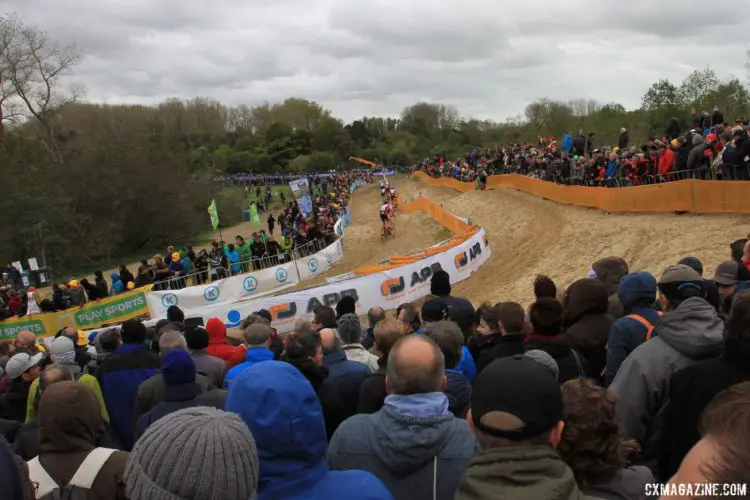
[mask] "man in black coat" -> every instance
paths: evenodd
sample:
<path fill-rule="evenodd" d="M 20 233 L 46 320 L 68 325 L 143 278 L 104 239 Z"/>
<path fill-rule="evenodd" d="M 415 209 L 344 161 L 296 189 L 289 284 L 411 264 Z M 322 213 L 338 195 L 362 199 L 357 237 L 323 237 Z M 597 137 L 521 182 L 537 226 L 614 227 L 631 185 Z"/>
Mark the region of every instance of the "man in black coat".
<path fill-rule="evenodd" d="M 525 312 L 520 304 L 513 302 L 498 303 L 489 314 L 483 314 L 477 334 L 471 339 L 469 347 L 470 351 L 475 350 L 476 354 L 474 356 L 477 361 L 477 375 L 494 360 L 512 356 L 524 353 L 524 340 Z M 496 324 L 486 326 L 493 329 L 486 336 L 479 331 L 485 327 L 481 324 L 496 319 Z"/>

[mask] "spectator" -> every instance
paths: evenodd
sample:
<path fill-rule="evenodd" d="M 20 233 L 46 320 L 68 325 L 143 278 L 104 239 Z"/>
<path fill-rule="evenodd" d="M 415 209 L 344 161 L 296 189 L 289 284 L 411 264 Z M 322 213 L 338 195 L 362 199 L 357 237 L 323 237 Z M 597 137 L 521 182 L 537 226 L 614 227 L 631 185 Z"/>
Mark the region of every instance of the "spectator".
<path fill-rule="evenodd" d="M 606 286 L 609 297 L 609 303 L 608 312 L 612 318 L 616 320 L 623 315 L 623 307 L 619 300 L 618 293 L 620 280 L 630 272 L 627 264 L 621 257 L 608 257 L 598 260 L 593 264 L 588 277 L 599 280 Z"/>
<path fill-rule="evenodd" d="M 568 340 L 561 332 L 563 313 L 563 306 L 555 299 L 545 298 L 537 301 L 532 305 L 529 313 L 532 333 L 525 338 L 524 350 L 528 351 L 537 349 L 545 352 L 553 358 L 559 367 L 559 380 L 561 384 L 572 379 L 585 376 L 585 371 L 581 355 L 570 345 Z"/>
<path fill-rule="evenodd" d="M 97 288 L 99 296 L 102 298 L 105 298 L 109 296 L 109 292 L 108 285 L 105 279 L 104 279 L 102 271 L 98 270 L 99 271 L 95 271 L 95 287 Z"/>
<path fill-rule="evenodd" d="M 476 341 L 479 346 L 479 355 L 477 369 L 478 373 L 485 368 L 494 360 L 523 353 L 525 335 L 524 330 L 526 322 L 524 310 L 520 304 L 513 302 L 502 302 L 486 312 L 483 311 L 482 322 L 475 338 L 482 339 Z M 496 328 L 497 332 L 490 331 L 488 335 L 482 323 L 487 324 L 487 329 Z M 489 337 L 488 341 L 483 339 Z"/>
<path fill-rule="evenodd" d="M 69 372 L 74 378 L 74 380 L 89 388 L 99 401 L 99 406 L 102 412 L 102 417 L 105 422 L 109 422 L 109 417 L 100 386 L 95 377 L 81 372 L 79 365 L 75 361 L 75 351 L 72 342 L 67 338 L 62 336 L 53 340 L 49 349 L 51 361 Z M 37 418 L 37 396 L 40 384 L 40 376 L 32 382 L 29 392 L 27 402 L 26 423 Z"/>
<path fill-rule="evenodd" d="M 241 373 L 251 366 L 258 363 L 269 361 L 274 359 L 274 353 L 269 349 L 272 332 L 270 326 L 262 323 L 256 323 L 249 326 L 243 331 L 243 335 L 247 351 L 245 361 L 232 368 L 227 374 L 224 381 L 223 388 L 228 389 L 234 378 L 238 377 Z"/>
<path fill-rule="evenodd" d="M 467 419 L 482 450 L 469 464 L 460 482 L 455 500 L 470 500 L 491 498 L 565 500 L 583 497 L 578 490 L 573 472 L 560 458 L 556 450 L 562 434 L 564 413 L 561 390 L 550 370 L 527 356 L 518 355 L 493 362 L 481 372 L 473 388 L 472 403 Z M 551 299 L 540 299 L 538 303 Z"/>
<path fill-rule="evenodd" d="M 629 141 L 629 133 L 627 129 L 623 127 L 622 129 L 621 127 L 621 132 L 618 141 L 618 146 L 620 150 L 626 150 L 628 149 Z"/>
<path fill-rule="evenodd" d="M 467 298 L 451 296 L 450 276 L 446 271 L 440 270 L 434 272 L 431 280 L 430 293 L 437 296 L 448 306 L 450 313 L 450 319 L 458 324 L 464 334 L 466 339 L 470 338 L 474 319 L 474 308 Z M 469 380 L 473 380 L 472 376 Z"/>
<path fill-rule="evenodd" d="M 314 318 L 311 324 L 313 327 L 318 332 L 324 328 L 337 329 L 336 313 L 331 307 L 323 306 L 317 306 L 314 311 Z"/>
<path fill-rule="evenodd" d="M 363 381 L 372 374 L 370 370 L 365 364 L 354 361 L 349 361 L 342 347 L 341 342 L 335 331 L 329 328 L 323 328 L 320 332 L 323 354 L 323 363 L 329 370 L 329 375 L 325 380 L 324 384 L 334 389 L 338 393 L 344 414 L 344 419 L 356 413 L 358 402 L 360 387 Z"/>
<path fill-rule="evenodd" d="M 21 423 L 25 422 L 27 411 L 27 404 L 32 383 L 41 375 L 41 369 L 39 365 L 43 357 L 42 353 L 31 355 L 25 352 L 16 352 L 9 360 L 6 365 L 5 372 L 11 381 L 9 390 L 0 397 L 0 418 L 15 421 Z"/>
<path fill-rule="evenodd" d="M 396 314 L 397 319 L 402 322 L 405 326 L 408 334 L 418 332 L 421 326 L 420 315 L 420 311 L 415 303 L 405 303 L 398 306 Z"/>
<path fill-rule="evenodd" d="M 701 420 L 701 439 L 688 453 L 676 474 L 669 480 L 669 484 L 678 487 L 682 484 L 747 484 L 749 458 L 746 437 L 750 431 L 750 383 L 744 382 L 726 389 L 714 398 L 704 413 Z M 662 495 L 663 500 L 675 500 L 686 497 L 675 495 Z"/>
<path fill-rule="evenodd" d="M 534 284 L 534 293 L 536 300 L 543 298 L 557 298 L 557 288 L 555 284 L 549 276 L 540 275 L 536 277 Z"/>
<path fill-rule="evenodd" d="M 55 337 L 58 338 L 62 336 L 68 338 L 74 345 L 74 362 L 80 367 L 80 371 L 84 370 L 92 360 L 93 358 L 88 351 L 88 340 L 83 332 L 71 327 L 66 327 L 57 333 Z"/>
<path fill-rule="evenodd" d="M 216 357 L 223 360 L 228 363 L 233 355 L 237 350 L 237 347 L 228 345 L 227 342 L 227 329 L 223 322 L 218 318 L 210 318 L 206 323 L 206 329 L 209 334 L 209 345 L 206 351 L 209 355 Z"/>
<path fill-rule="evenodd" d="M 661 316 L 661 312 L 657 311 L 655 307 L 657 286 L 656 279 L 649 272 L 637 272 L 625 276 L 621 281 L 618 292 L 618 296 L 623 307 L 625 316 L 618 319 L 613 324 L 609 334 L 605 374 L 605 384 L 610 386 L 621 365 L 628 355 L 640 345 L 651 338 L 655 327 Z"/>
<path fill-rule="evenodd" d="M 399 320 L 385 319 L 378 322 L 375 328 L 375 339 L 374 348 L 379 357 L 379 369 L 361 383 L 357 413 L 371 414 L 376 412 L 382 408 L 387 395 L 385 382 L 386 378 L 388 358 L 393 345 L 401 338 L 406 335 L 406 327 Z"/>
<path fill-rule="evenodd" d="M 35 498 L 35 487 L 29 480 L 25 464 L 17 458 L 9 444 L 4 437 L 0 436 L 0 489 L 7 500 L 30 500 Z"/>
<path fill-rule="evenodd" d="M 226 404 L 227 410 L 238 414 L 249 428 L 256 442 L 260 463 L 258 500 L 273 499 L 310 499 L 355 498 L 365 500 L 392 499 L 391 495 L 379 480 L 364 471 L 330 472 L 325 462 L 326 444 L 325 425 L 319 400 L 311 386 L 300 372 L 288 363 L 270 361 L 249 367 L 231 387 Z"/>
<path fill-rule="evenodd" d="M 122 345 L 122 341 L 119 330 L 115 328 L 112 328 L 99 333 L 96 337 L 95 342 L 95 347 L 97 351 L 97 355 L 96 359 L 92 359 L 87 366 L 89 373 L 95 374 L 100 365 L 113 354 Z"/>
<path fill-rule="evenodd" d="M 464 418 L 469 407 L 471 399 L 471 386 L 464 374 L 455 368 L 461 359 L 463 344 L 463 336 L 457 325 L 451 321 L 430 322 L 424 333 L 432 339 L 440 349 L 444 358 L 446 383 L 443 391 L 449 399 L 449 411 L 458 418 Z"/>
<path fill-rule="evenodd" d="M 181 332 L 184 330 L 184 326 L 185 316 L 183 311 L 179 307 L 172 305 L 167 310 L 167 320 L 172 323 L 178 326 Z"/>
<path fill-rule="evenodd" d="M 43 344 L 37 343 L 37 338 L 35 334 L 29 331 L 21 331 L 16 336 L 14 342 L 15 349 L 25 349 L 28 354 L 32 356 L 40 352 L 46 352 L 46 349 Z"/>
<path fill-rule="evenodd" d="M 585 357 L 586 376 L 601 381 L 605 370 L 607 351 L 607 343 L 610 329 L 613 323 L 613 319 L 608 313 L 608 294 L 604 284 L 596 280 L 584 278 L 571 284 L 565 294 L 563 305 L 564 310 L 563 319 L 563 325 L 566 337 L 572 346 Z"/>
<path fill-rule="evenodd" d="M 338 318 L 338 333 L 343 343 L 342 347 L 348 360 L 363 363 L 373 374 L 378 368 L 378 356 L 368 352 L 360 342 L 362 333 L 361 325 L 358 317 L 354 314 L 350 313 L 346 313 Z"/>
<path fill-rule="evenodd" d="M 227 370 L 226 363 L 219 358 L 214 357 L 208 354 L 206 350 L 209 345 L 209 334 L 204 328 L 198 327 L 188 328 L 185 334 L 185 338 L 189 351 L 197 372 L 207 377 L 214 387 L 222 387 Z"/>
<path fill-rule="evenodd" d="M 341 318 L 344 314 L 352 314 L 356 315 L 356 301 L 354 297 L 348 295 L 343 297 L 342 297 L 336 305 L 336 309 L 335 310 L 337 319 Z"/>
<path fill-rule="evenodd" d="M 366 470 L 380 478 L 394 495 L 395 499 L 422 498 L 450 499 L 455 493 L 460 477 L 469 461 L 477 451 L 477 446 L 465 421 L 456 418 L 448 411 L 449 403 L 445 393 L 445 366 L 442 352 L 429 337 L 422 335 L 406 337 L 397 341 L 389 354 L 386 383 L 389 394 L 382 409 L 372 415 L 357 415 L 344 422 L 336 432 L 330 442 L 327 459 L 330 467 L 336 470 Z"/>
<path fill-rule="evenodd" d="M 151 425 L 133 449 L 125 471 L 124 480 L 129 500 L 185 499 L 202 500 L 245 500 L 254 498 L 258 485 L 259 463 L 254 439 L 247 427 L 237 415 L 212 408 L 194 407 L 174 412 Z"/>
<path fill-rule="evenodd" d="M 499 326 L 499 319 L 497 316 L 497 310 L 492 307 L 489 303 L 483 303 L 475 312 L 475 331 L 473 336 L 469 339 L 468 348 L 472 358 L 478 361 L 482 350 L 487 350 L 497 344 L 500 337 Z"/>
<path fill-rule="evenodd" d="M 598 386 L 591 380 L 577 379 L 566 382 L 562 387 L 565 423 L 558 447 L 558 451 L 563 461 L 572 469 L 579 487 L 584 494 L 597 498 L 624 498 L 639 500 L 643 497 L 647 484 L 655 481 L 648 467 L 639 466 L 626 467 L 630 457 L 637 451 L 637 444 L 633 441 L 624 440 L 620 437 L 616 411 L 616 399 L 612 393 Z"/>
<path fill-rule="evenodd" d="M 196 378 L 196 367 L 190 355 L 185 351 L 173 349 L 162 358 L 161 371 L 165 386 L 164 399 L 150 410 L 139 418 L 136 426 L 135 435 L 136 442 L 150 425 L 167 415 L 188 407 L 196 406 L 194 399 L 203 392 L 201 386 L 195 382 Z"/>
<path fill-rule="evenodd" d="M 147 380 L 157 372 L 159 365 L 159 359 L 145 346 L 146 328 L 142 323 L 136 320 L 128 320 L 121 324 L 121 337 L 124 344 L 98 368 L 96 376 L 101 388 L 114 432 L 124 447 L 129 450 L 133 444 L 134 418 L 134 406 L 141 383 Z"/>
<path fill-rule="evenodd" d="M 449 307 L 442 298 L 428 299 L 423 305 L 421 313 L 423 324 L 416 333 L 423 333 L 428 323 L 451 319 Z M 468 347 L 464 346 L 462 350 L 462 357 L 457 369 L 462 372 L 470 383 L 476 378 L 476 367 L 473 359 L 469 351 Z"/>
<path fill-rule="evenodd" d="M 278 334 L 277 330 L 272 325 L 273 318 L 270 312 L 266 309 L 260 309 L 253 314 L 257 315 L 266 320 L 268 325 L 271 329 L 272 332 L 269 349 L 274 353 L 274 359 L 278 361 L 284 349 L 284 342 Z"/>
<path fill-rule="evenodd" d="M 106 448 L 97 448 L 98 435 L 104 423 L 102 419 L 98 400 L 90 390 L 81 384 L 69 381 L 61 381 L 46 389 L 40 401 L 39 424 L 40 455 L 29 463 L 29 473 L 32 482 L 40 484 L 36 493 L 38 498 L 42 498 L 56 488 L 67 485 L 79 471 L 96 476 L 89 488 L 95 498 L 106 499 L 126 499 L 122 480 L 129 453 Z"/>
<path fill-rule="evenodd" d="M 159 371 L 138 386 L 135 404 L 135 409 L 132 414 L 135 418 L 135 421 L 165 399 L 166 387 L 163 372 Z M 172 325 L 165 329 L 159 339 L 159 364 L 173 350 L 178 350 L 187 352 L 187 344 L 182 334 Z M 210 391 L 215 388 L 207 377 L 196 373 L 196 382 L 201 388 L 202 392 Z"/>
<path fill-rule="evenodd" d="M 368 321 L 369 325 L 365 334 L 363 342 L 363 346 L 368 350 L 372 348 L 374 344 L 374 329 L 378 322 L 385 319 L 385 311 L 380 307 L 373 307 L 368 310 Z"/>
<path fill-rule="evenodd" d="M 657 468 L 658 454 L 661 444 L 664 406 L 670 391 L 670 381 L 674 372 L 703 360 L 718 356 L 721 352 L 723 340 L 723 325 L 716 312 L 704 299 L 703 278 L 689 266 L 673 265 L 666 269 L 659 282 L 660 301 L 666 312 L 655 328 L 652 339 L 636 348 L 623 362 L 611 386 L 618 397 L 618 413 L 620 417 L 624 436 L 636 440 L 642 448 L 638 463 L 649 466 L 658 475 Z"/>
<path fill-rule="evenodd" d="M 717 267 L 712 281 L 717 285 L 720 302 L 720 312 L 727 317 L 731 312 L 733 297 L 740 291 L 750 289 L 750 282 L 739 282 L 739 270 L 740 264 L 735 261 L 726 261 Z"/>
<path fill-rule="evenodd" d="M 704 279 L 704 285 L 706 296 L 706 300 L 719 312 L 721 311 L 720 298 L 717 285 L 713 281 Z M 685 257 L 678 262 L 678 264 L 683 264 L 694 269 L 699 275 L 703 276 L 704 272 L 702 263 L 697 257 Z"/>
<path fill-rule="evenodd" d="M 750 368 L 747 363 L 750 358 L 750 290 L 737 294 L 731 314 L 728 318 L 724 335 L 725 342 L 722 356 L 718 359 L 693 365 L 677 372 L 672 376 L 668 404 L 664 419 L 664 436 L 661 448 L 662 452 L 659 471 L 661 480 L 665 481 L 677 472 L 682 461 L 691 449 L 700 439 L 699 426 L 701 414 L 718 393 L 731 386 L 750 380 Z"/>

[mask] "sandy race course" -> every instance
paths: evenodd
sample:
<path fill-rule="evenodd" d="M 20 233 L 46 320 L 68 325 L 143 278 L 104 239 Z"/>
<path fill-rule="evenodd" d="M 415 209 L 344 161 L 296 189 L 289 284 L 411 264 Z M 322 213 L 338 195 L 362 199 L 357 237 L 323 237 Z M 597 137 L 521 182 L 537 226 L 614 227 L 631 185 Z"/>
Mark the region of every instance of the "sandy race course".
<path fill-rule="evenodd" d="M 434 187 L 418 181 L 404 179 L 398 183 L 400 194 L 406 201 L 410 201 L 420 193 L 454 213 L 486 228 L 492 249 L 492 258 L 470 278 L 453 288 L 455 294 L 466 296 L 477 306 L 484 301 L 497 302 L 507 300 L 517 301 L 525 306 L 533 301 L 533 281 L 537 274 L 547 274 L 560 286 L 567 286 L 575 280 L 586 277 L 592 263 L 601 257 L 620 256 L 628 262 L 631 271 L 646 270 L 658 277 L 667 266 L 686 256 L 693 255 L 703 260 L 706 276 L 712 276 L 715 266 L 729 258 L 729 244 L 734 240 L 747 236 L 750 231 L 750 216 L 676 214 L 609 214 L 596 210 L 562 205 L 509 189 L 499 189 L 481 192 L 460 193 L 450 188 Z"/>

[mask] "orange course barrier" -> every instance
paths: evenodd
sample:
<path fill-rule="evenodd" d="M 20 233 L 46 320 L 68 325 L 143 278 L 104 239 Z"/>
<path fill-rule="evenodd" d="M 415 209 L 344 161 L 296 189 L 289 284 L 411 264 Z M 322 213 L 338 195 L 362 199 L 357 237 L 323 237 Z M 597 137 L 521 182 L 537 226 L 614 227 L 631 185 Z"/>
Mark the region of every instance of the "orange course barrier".
<path fill-rule="evenodd" d="M 437 222 L 456 234 L 441 245 L 431 247 L 411 255 L 390 257 L 384 264 L 369 265 L 358 268 L 353 272 L 359 276 L 385 271 L 418 261 L 432 255 L 447 251 L 469 239 L 479 230 L 479 226 L 474 226 L 460 219 L 439 205 L 421 196 L 409 203 L 399 202 L 399 210 L 409 214 L 421 209 Z"/>
<path fill-rule="evenodd" d="M 743 197 L 750 193 L 750 183 L 743 181 L 685 180 L 660 184 L 615 188 L 576 186 L 565 186 L 516 174 L 489 176 L 487 185 L 489 189 L 504 188 L 511 188 L 560 203 L 599 209 L 608 212 L 668 212 L 727 213 L 750 214 L 750 204 L 743 203 Z M 445 178 L 434 179 L 421 172 L 415 172 L 412 176 L 423 182 L 432 185 L 452 188 L 464 192 L 474 191 L 474 184 Z"/>

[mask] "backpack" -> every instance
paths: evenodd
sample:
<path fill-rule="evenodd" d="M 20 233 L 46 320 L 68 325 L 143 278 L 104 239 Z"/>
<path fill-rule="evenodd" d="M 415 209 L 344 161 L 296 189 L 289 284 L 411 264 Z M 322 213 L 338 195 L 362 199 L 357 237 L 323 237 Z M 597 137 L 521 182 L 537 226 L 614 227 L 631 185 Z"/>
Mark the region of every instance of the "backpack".
<path fill-rule="evenodd" d="M 655 325 L 651 324 L 647 319 L 640 315 L 636 314 L 630 314 L 625 317 L 631 318 L 637 321 L 641 324 L 647 329 L 644 341 L 648 341 L 652 338 Z M 661 317 L 663 313 L 661 311 L 657 311 L 658 316 Z"/>
<path fill-rule="evenodd" d="M 38 457 L 28 462 L 29 476 L 32 482 L 38 484 L 36 498 L 40 500 L 97 500 L 91 488 L 102 467 L 116 450 L 108 448 L 95 448 L 86 457 L 68 484 L 64 486 L 58 485 L 43 468 Z"/>

